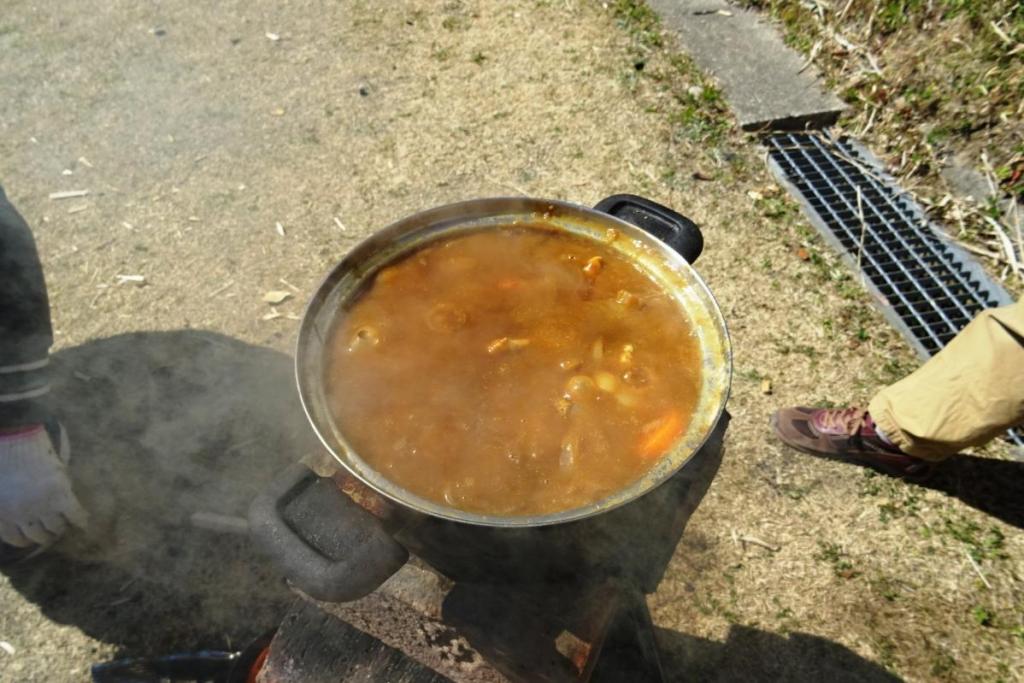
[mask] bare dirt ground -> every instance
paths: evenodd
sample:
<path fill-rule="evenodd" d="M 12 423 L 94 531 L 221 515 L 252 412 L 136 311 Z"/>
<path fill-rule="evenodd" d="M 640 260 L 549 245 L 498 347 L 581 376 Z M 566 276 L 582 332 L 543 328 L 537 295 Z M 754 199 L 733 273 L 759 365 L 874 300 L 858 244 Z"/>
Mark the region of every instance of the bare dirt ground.
<path fill-rule="evenodd" d="M 1020 465 L 998 458 L 999 449 L 961 462 L 928 489 L 789 453 L 770 439 L 767 417 L 778 405 L 859 400 L 916 365 L 912 355 L 871 309 L 855 281 L 829 257 L 791 203 L 774 192 L 754 144 L 719 129 L 720 105 L 699 75 L 638 23 L 632 3 L 552 2 L 222 3 L 200 10 L 192 3 L 85 2 L 59 5 L 10 0 L 0 20 L 0 181 L 37 232 L 53 305 L 58 403 L 77 446 L 72 474 L 96 521 L 90 535 L 70 537 L 46 557 L 8 571 L 1 581 L 0 636 L 15 652 L 0 652 L 0 680 L 88 681 L 88 664 L 118 655 L 147 655 L 198 646 L 233 646 L 272 624 L 288 594 L 241 540 L 191 531 L 185 520 L 196 508 L 236 515 L 273 470 L 310 448 L 289 382 L 288 356 L 304 301 L 328 266 L 368 233 L 416 210 L 469 197 L 521 193 L 591 204 L 608 194 L 634 191 L 676 208 L 703 225 L 708 248 L 697 266 L 719 298 L 733 335 L 736 371 L 725 462 L 651 604 L 673 680 L 1020 680 L 1024 665 L 1024 544 Z M 294 292 L 274 310 L 261 299 L 270 289 Z M 80 199 L 50 200 L 50 192 L 89 189 Z M 144 275 L 145 285 L 119 281 L 123 275 Z"/>

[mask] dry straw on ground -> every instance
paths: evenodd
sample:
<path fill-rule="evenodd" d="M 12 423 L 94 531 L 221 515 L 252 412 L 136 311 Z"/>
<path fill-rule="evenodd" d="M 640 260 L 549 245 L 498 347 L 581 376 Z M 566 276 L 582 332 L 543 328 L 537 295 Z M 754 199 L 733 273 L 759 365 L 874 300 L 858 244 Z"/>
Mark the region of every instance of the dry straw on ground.
<path fill-rule="evenodd" d="M 302 303 L 329 266 L 368 233 L 416 210 L 468 197 L 523 193 L 591 204 L 608 194 L 633 191 L 674 207 L 704 226 L 707 248 L 697 265 L 721 303 L 735 344 L 735 378 L 725 462 L 657 593 L 649 597 L 673 680 L 879 679 L 886 668 L 910 680 L 1009 680 L 1024 668 L 1021 629 L 1024 534 L 948 495 L 787 452 L 772 440 L 766 422 L 772 409 L 786 404 L 864 401 L 876 388 L 915 367 L 916 360 L 873 310 L 853 277 L 833 258 L 764 171 L 757 146 L 734 132 L 717 92 L 662 35 L 642 6 L 627 2 L 464 2 L 221 4 L 199 7 L 176 1 L 96 13 L 84 5 L 49 6 L 14 0 L 0 19 L 0 80 L 8 85 L 0 109 L 0 179 L 36 230 L 51 291 L 58 351 L 125 330 L 211 329 L 254 344 L 290 350 Z M 79 622 L 70 607 L 52 622 L 52 605 L 37 606 L 3 579 L 0 636 L 17 649 L 14 657 L 0 656 L 0 678 L 23 681 L 83 680 L 88 663 L 121 651 L 141 655 L 169 643 L 194 644 L 204 608 L 196 605 L 188 622 L 152 620 L 131 602 L 111 610 L 107 628 Z M 88 186 L 90 211 L 68 215 L 48 194 Z M 280 289 L 282 280 L 301 290 L 268 315 L 263 293 Z M 109 286 L 118 274 L 145 274 L 146 286 Z M 980 472 L 959 482 L 960 494 L 989 485 Z M 132 633 L 114 636 L 124 623 L 140 624 Z"/>
<path fill-rule="evenodd" d="M 982 258 L 994 275 L 1016 294 L 1024 293 L 1024 219 L 1019 204 L 1024 198 L 1024 5 L 1011 0 L 838 0 L 745 0 L 744 4 L 764 9 L 780 22 L 789 42 L 825 73 L 830 87 L 842 94 L 852 108 L 841 124 L 846 133 L 863 138 L 888 164 L 891 171 L 965 247 Z M 951 185 L 943 170 L 951 163 L 974 170 L 977 197 L 968 197 Z"/>

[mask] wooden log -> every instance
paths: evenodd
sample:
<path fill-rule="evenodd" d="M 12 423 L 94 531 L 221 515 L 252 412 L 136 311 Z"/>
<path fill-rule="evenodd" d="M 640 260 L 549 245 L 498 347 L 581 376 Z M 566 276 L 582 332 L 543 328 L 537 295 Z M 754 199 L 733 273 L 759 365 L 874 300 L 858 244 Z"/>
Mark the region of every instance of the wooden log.
<path fill-rule="evenodd" d="M 271 644 L 269 655 L 257 679 L 258 683 L 375 683 L 382 681 L 393 683 L 450 683 L 450 680 L 368 634 L 325 612 L 312 603 L 300 599 L 294 608 L 283 621 Z"/>

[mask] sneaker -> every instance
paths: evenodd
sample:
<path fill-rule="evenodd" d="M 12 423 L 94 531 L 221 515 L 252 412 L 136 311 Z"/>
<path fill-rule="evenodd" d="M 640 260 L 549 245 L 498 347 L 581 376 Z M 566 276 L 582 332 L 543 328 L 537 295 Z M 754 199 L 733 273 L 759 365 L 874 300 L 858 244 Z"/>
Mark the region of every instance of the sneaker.
<path fill-rule="evenodd" d="M 867 410 L 856 407 L 832 409 L 800 407 L 780 409 L 772 416 L 771 423 L 776 434 L 782 442 L 791 447 L 811 455 L 863 465 L 883 472 L 892 476 L 913 480 L 922 480 L 931 474 L 933 463 L 908 455 L 882 437 Z"/>

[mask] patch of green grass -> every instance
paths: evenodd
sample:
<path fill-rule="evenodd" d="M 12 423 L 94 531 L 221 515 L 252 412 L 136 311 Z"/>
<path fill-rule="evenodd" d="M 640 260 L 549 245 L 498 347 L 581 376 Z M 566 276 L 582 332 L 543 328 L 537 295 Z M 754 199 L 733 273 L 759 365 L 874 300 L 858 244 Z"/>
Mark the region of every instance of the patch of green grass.
<path fill-rule="evenodd" d="M 930 675 L 940 678 L 948 678 L 952 673 L 956 666 L 956 661 L 952 656 L 945 652 L 938 652 L 932 660 L 932 665 L 930 669 Z"/>
<path fill-rule="evenodd" d="M 873 644 L 878 652 L 878 660 L 880 664 L 888 669 L 892 669 L 895 664 L 895 657 L 897 650 L 895 643 L 885 635 L 876 634 Z"/>
<path fill-rule="evenodd" d="M 753 382 L 759 382 L 765 377 L 762 373 L 755 369 L 740 369 L 736 371 L 736 377 Z"/>
<path fill-rule="evenodd" d="M 882 34 L 891 34 L 909 23 L 913 19 L 913 14 L 919 11 L 924 4 L 923 0 L 884 0 L 880 5 L 876 14 L 876 22 Z"/>
<path fill-rule="evenodd" d="M 936 146 L 940 145 L 950 138 L 952 132 L 947 126 L 937 125 L 930 130 L 926 136 L 926 140 L 929 145 Z"/>
<path fill-rule="evenodd" d="M 880 576 L 868 582 L 872 589 L 888 602 L 895 602 L 900 596 L 899 583 L 890 577 Z"/>
<path fill-rule="evenodd" d="M 706 600 L 696 599 L 695 604 L 698 610 L 706 616 L 721 616 L 731 623 L 736 623 L 738 619 L 735 613 L 727 608 L 713 595 L 708 595 Z"/>
<path fill-rule="evenodd" d="M 891 520 L 902 516 L 901 510 L 897 504 L 892 502 L 881 503 L 878 507 L 879 513 L 879 521 L 886 525 Z"/>
<path fill-rule="evenodd" d="M 882 475 L 872 470 L 866 469 L 859 484 L 858 494 L 863 497 L 884 497 L 888 499 L 878 504 L 879 520 L 884 523 L 900 518 L 917 516 L 920 510 L 920 489 L 894 478 Z"/>
<path fill-rule="evenodd" d="M 677 126 L 676 133 L 684 139 L 714 146 L 720 144 L 733 125 L 727 115 L 727 109 L 721 92 L 717 87 L 696 74 L 691 63 L 678 59 L 673 62 L 675 68 L 691 78 L 696 77 L 699 82 L 673 94 L 677 106 L 671 116 L 671 122 Z"/>
<path fill-rule="evenodd" d="M 983 606 L 977 605 L 971 611 L 971 615 L 974 621 L 979 625 L 984 627 L 988 627 L 994 625 L 994 615 L 990 610 Z"/>
<path fill-rule="evenodd" d="M 683 139 L 694 142 L 712 145 L 718 144 L 730 128 L 730 124 L 716 116 L 710 115 L 702 108 L 693 104 L 685 104 L 672 117 L 672 122 L 678 126 L 678 131 Z"/>
<path fill-rule="evenodd" d="M 880 369 L 881 373 L 881 384 L 890 384 L 904 377 L 914 369 L 906 360 L 898 357 L 889 357 L 882 365 Z"/>
<path fill-rule="evenodd" d="M 736 575 L 745 568 L 741 562 L 726 567 L 721 575 L 725 582 L 728 590 L 728 595 L 724 600 L 718 595 L 707 595 L 705 600 L 698 596 L 695 603 L 699 611 L 708 616 L 717 616 L 723 618 L 730 623 L 738 624 L 743 621 L 739 612 L 738 597 L 736 586 L 737 580 Z"/>
<path fill-rule="evenodd" d="M 925 116 L 935 114 L 942 102 L 943 98 L 940 91 L 932 84 L 912 84 L 903 89 L 902 96 L 906 106 L 910 108 L 916 116 Z"/>
<path fill-rule="evenodd" d="M 1002 209 L 997 198 L 990 196 L 986 201 L 982 208 L 983 211 L 990 217 L 998 220 L 1002 215 Z"/>
<path fill-rule="evenodd" d="M 481 67 L 488 58 L 482 51 L 476 51 L 471 55 L 470 60 L 471 61 Z"/>
<path fill-rule="evenodd" d="M 964 546 L 969 555 L 977 562 L 984 560 L 1005 559 L 1009 557 L 1005 549 L 1005 536 L 997 527 L 991 526 L 985 529 L 969 518 L 961 516 L 953 520 L 947 517 L 943 519 L 943 531 Z"/>
<path fill-rule="evenodd" d="M 465 24 L 464 20 L 460 17 L 454 16 L 447 16 L 442 21 L 442 28 L 449 31 L 454 31 L 462 28 Z"/>
<path fill-rule="evenodd" d="M 789 32 L 784 35 L 784 43 L 788 46 L 804 53 L 810 52 L 814 43 L 810 35 L 797 32 Z"/>
<path fill-rule="evenodd" d="M 783 605 L 777 597 L 773 596 L 772 602 L 776 609 L 774 617 L 778 623 L 777 627 L 781 633 L 789 633 L 800 629 L 800 623 L 791 608 Z"/>
<path fill-rule="evenodd" d="M 877 496 L 882 492 L 885 482 L 889 481 L 890 477 L 884 477 L 874 470 L 864 469 L 862 472 L 862 478 L 858 492 L 860 496 Z"/>
<path fill-rule="evenodd" d="M 453 50 L 449 47 L 445 47 L 434 44 L 431 49 L 430 57 L 440 62 L 448 61 L 453 55 Z"/>
<path fill-rule="evenodd" d="M 794 501 L 800 501 L 813 491 L 814 485 L 799 485 L 784 483 L 777 486 L 777 490 L 784 496 Z"/>
<path fill-rule="evenodd" d="M 883 523 L 887 523 L 891 520 L 909 516 L 915 516 L 919 511 L 919 506 L 920 500 L 915 489 L 905 486 L 903 490 L 904 495 L 900 497 L 879 505 L 879 520 Z"/>
<path fill-rule="evenodd" d="M 801 239 L 801 244 L 807 252 L 806 260 L 814 269 L 817 279 L 824 284 L 832 284 L 836 294 L 855 305 L 856 315 L 851 316 L 859 321 L 868 321 L 870 315 L 865 292 L 846 265 L 842 263 L 837 255 L 823 248 L 820 236 L 808 224 L 794 221 L 797 232 Z M 793 209 L 783 214 L 786 219 L 795 218 L 798 214 L 796 204 L 788 199 L 780 199 Z"/>
<path fill-rule="evenodd" d="M 797 213 L 797 208 L 795 204 L 784 197 L 764 197 L 755 201 L 755 206 L 766 218 L 779 218 Z"/>
<path fill-rule="evenodd" d="M 814 347 L 804 344 L 795 343 L 791 345 L 776 341 L 776 351 L 781 355 L 799 354 L 813 360 L 819 356 L 819 352 Z"/>
<path fill-rule="evenodd" d="M 856 570 L 852 562 L 846 553 L 839 544 L 829 542 L 819 541 L 819 552 L 814 555 L 814 559 L 824 562 L 832 566 L 834 574 L 840 578 L 849 579 L 855 578 L 861 574 Z"/>
<path fill-rule="evenodd" d="M 648 49 L 663 46 L 663 41 L 659 16 L 642 0 L 615 0 L 611 5 L 612 12 L 619 23 L 639 44 Z"/>
<path fill-rule="evenodd" d="M 951 19 L 961 15 L 965 15 L 974 22 L 981 19 L 985 11 L 991 3 L 987 0 L 943 0 L 940 4 L 943 10 L 943 19 Z M 1018 11 L 1021 7 L 1018 5 Z"/>

